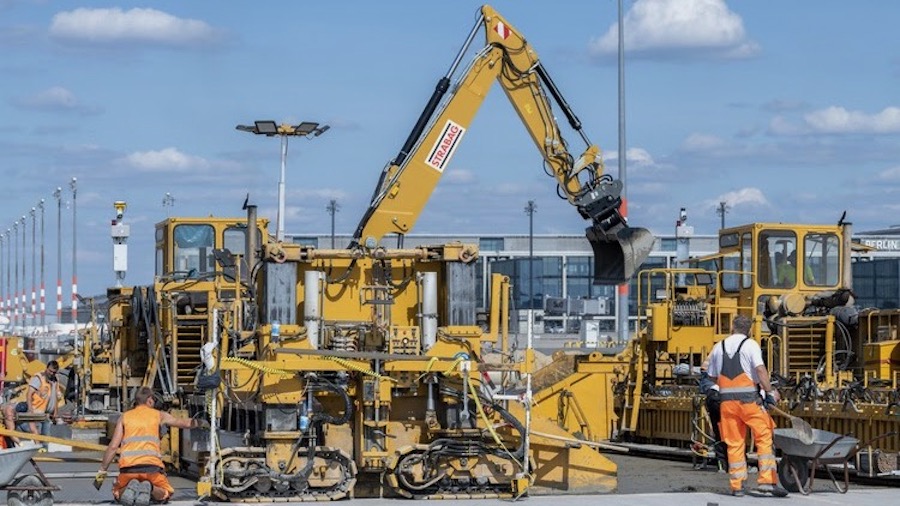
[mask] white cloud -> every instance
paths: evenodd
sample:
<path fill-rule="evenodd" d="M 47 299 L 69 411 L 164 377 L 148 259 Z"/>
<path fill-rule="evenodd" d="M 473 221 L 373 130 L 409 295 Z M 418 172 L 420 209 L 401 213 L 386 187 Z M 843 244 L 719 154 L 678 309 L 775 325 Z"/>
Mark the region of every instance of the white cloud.
<path fill-rule="evenodd" d="M 706 207 L 713 208 L 717 208 L 720 202 L 725 202 L 729 207 L 733 208 L 739 206 L 769 206 L 770 204 L 761 190 L 754 187 L 749 187 L 725 193 L 713 200 L 707 202 Z"/>
<path fill-rule="evenodd" d="M 840 134 L 853 133 L 873 133 L 880 134 L 900 132 L 900 107 L 888 107 L 878 113 L 868 114 L 857 111 L 850 111 L 842 107 L 833 106 L 809 113 L 804 116 L 805 123 L 813 130 L 820 133 L 836 133 Z"/>
<path fill-rule="evenodd" d="M 652 166 L 656 163 L 651 154 L 646 149 L 640 148 L 628 148 L 626 151 L 626 161 L 637 166 Z M 604 153 L 604 161 L 609 162 L 614 160 L 618 160 L 618 151 L 610 151 Z"/>
<path fill-rule="evenodd" d="M 712 151 L 720 149 L 726 145 L 726 141 L 716 136 L 707 134 L 693 133 L 686 138 L 681 147 L 682 150 L 693 152 Z"/>
<path fill-rule="evenodd" d="M 180 172 L 199 169 L 207 169 L 211 164 L 206 160 L 202 158 L 185 154 L 173 147 L 169 147 L 158 151 L 154 151 L 136 152 L 128 155 L 122 161 L 126 164 L 141 171 L 158 172 Z"/>
<path fill-rule="evenodd" d="M 50 36 L 60 40 L 104 44 L 115 44 L 133 42 L 155 44 L 165 46 L 186 47 L 198 45 L 204 45 L 215 42 L 219 36 L 218 32 L 204 21 L 180 18 L 161 11 L 149 8 L 135 8 L 125 11 L 119 8 L 97 9 L 79 8 L 71 11 L 61 12 L 53 17 L 50 28 Z"/>
<path fill-rule="evenodd" d="M 730 10 L 723 0 L 637 0 L 624 17 L 625 50 L 629 52 L 650 57 L 664 57 L 738 59 L 752 56 L 759 51 L 759 46 L 747 37 L 741 17 Z M 589 49 L 594 56 L 606 56 L 618 54 L 618 26 L 614 23 L 601 38 L 592 40 Z"/>
<path fill-rule="evenodd" d="M 465 169 L 450 169 L 442 176 L 442 183 L 453 185 L 463 185 L 472 183 L 476 181 L 476 177 L 473 171 Z"/>
<path fill-rule="evenodd" d="M 11 100 L 12 105 L 21 109 L 51 112 L 73 112 L 84 115 L 96 114 L 103 111 L 100 108 L 81 104 L 73 92 L 61 86 L 54 86 L 31 95 L 18 98 Z"/>
<path fill-rule="evenodd" d="M 891 168 L 886 169 L 878 173 L 877 178 L 882 181 L 891 182 L 900 182 L 900 166 L 896 166 Z"/>

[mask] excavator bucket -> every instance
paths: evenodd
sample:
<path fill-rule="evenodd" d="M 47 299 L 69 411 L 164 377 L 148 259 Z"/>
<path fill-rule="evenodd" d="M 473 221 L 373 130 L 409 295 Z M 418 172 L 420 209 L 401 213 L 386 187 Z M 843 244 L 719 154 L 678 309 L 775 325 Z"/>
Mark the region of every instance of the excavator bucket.
<path fill-rule="evenodd" d="M 598 285 L 612 285 L 621 284 L 630 280 L 649 254 L 656 238 L 645 228 L 631 228 L 623 224 L 609 230 L 605 230 L 599 226 L 587 227 L 586 234 L 594 252 L 594 275 L 593 284 Z"/>

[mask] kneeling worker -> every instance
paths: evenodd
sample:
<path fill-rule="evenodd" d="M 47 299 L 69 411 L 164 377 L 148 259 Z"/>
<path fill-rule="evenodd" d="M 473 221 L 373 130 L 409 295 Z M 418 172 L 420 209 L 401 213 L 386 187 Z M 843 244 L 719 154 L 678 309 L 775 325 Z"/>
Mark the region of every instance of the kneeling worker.
<path fill-rule="evenodd" d="M 167 479 L 161 458 L 160 443 L 160 427 L 164 425 L 185 429 L 207 426 L 203 420 L 187 418 L 177 418 L 167 413 L 154 408 L 156 402 L 151 387 L 140 387 L 135 395 L 135 407 L 124 413 L 119 419 L 95 480 L 95 486 L 99 487 L 116 452 L 120 449 L 119 466 L 119 475 L 113 487 L 113 498 L 125 506 L 147 506 L 151 499 L 157 502 L 166 502 L 174 491 Z"/>

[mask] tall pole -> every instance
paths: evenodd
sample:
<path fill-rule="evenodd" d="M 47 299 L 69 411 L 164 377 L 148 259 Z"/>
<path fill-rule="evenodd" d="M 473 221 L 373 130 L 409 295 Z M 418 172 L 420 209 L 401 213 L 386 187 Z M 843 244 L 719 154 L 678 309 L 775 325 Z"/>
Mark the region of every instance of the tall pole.
<path fill-rule="evenodd" d="M 6 243 L 2 233 L 0 233 L 0 315 L 6 316 L 6 294 L 5 285 L 6 277 L 4 274 L 3 268 L 5 256 L 5 250 L 4 250 Z"/>
<path fill-rule="evenodd" d="M 5 233 L 6 253 L 6 313 L 11 322 L 13 317 L 12 311 L 11 284 L 10 270 L 11 264 L 11 249 L 10 234 L 11 230 L 7 229 Z"/>
<path fill-rule="evenodd" d="M 62 188 L 58 186 L 53 195 L 57 200 L 58 215 L 57 218 L 57 304 L 56 308 L 57 312 L 57 323 L 62 323 L 62 317 L 62 239 L 61 235 L 62 225 L 61 211 L 62 209 Z"/>
<path fill-rule="evenodd" d="M 45 287 L 45 200 L 41 198 L 39 206 L 41 213 L 41 234 L 40 263 L 40 315 L 41 313 L 40 324 L 43 329 L 46 325 Z"/>
<path fill-rule="evenodd" d="M 280 177 L 278 185 L 278 201 L 277 228 L 276 237 L 277 241 L 284 241 L 285 198 L 285 187 L 286 165 L 288 142 L 288 135 L 280 135 L 281 141 L 281 160 Z"/>
<path fill-rule="evenodd" d="M 73 218 L 72 223 L 73 227 L 72 246 L 72 304 L 71 308 L 72 314 L 72 320 L 75 328 L 76 346 L 78 342 L 77 317 L 78 302 L 77 299 L 77 220 L 77 208 L 76 204 L 77 186 L 77 181 L 74 176 L 69 184 L 72 191 L 72 202 Z"/>
<path fill-rule="evenodd" d="M 725 201 L 721 201 L 717 209 L 717 213 L 721 219 L 720 226 L 721 230 L 725 228 L 725 216 L 728 210 L 727 204 Z"/>
<path fill-rule="evenodd" d="M 331 248 L 334 249 L 335 247 L 335 215 L 339 208 L 336 199 L 331 199 L 326 209 L 330 213 L 331 219 Z"/>
<path fill-rule="evenodd" d="M 19 289 L 19 261 L 18 226 L 18 221 L 16 221 L 13 226 L 14 232 L 14 239 L 15 261 L 14 272 L 15 280 L 13 296 L 14 300 L 14 310 L 13 317 L 14 325 L 18 325 Z"/>
<path fill-rule="evenodd" d="M 36 326 L 37 322 L 36 295 L 36 273 L 37 269 L 36 254 L 36 209 L 34 206 L 30 211 L 30 215 L 32 219 L 32 253 L 31 276 L 31 312 L 32 324 Z"/>
<path fill-rule="evenodd" d="M 529 200 L 525 208 L 525 212 L 529 215 L 529 267 L 528 271 L 529 281 L 529 299 L 528 308 L 533 311 L 534 307 L 534 282 L 533 263 L 534 259 L 533 244 L 533 216 L 536 211 L 537 207 L 534 200 Z M 529 314 L 533 314 L 531 311 Z"/>
<path fill-rule="evenodd" d="M 21 276 L 22 283 L 21 287 L 22 289 L 21 293 L 22 309 L 22 323 L 23 327 L 27 325 L 27 315 L 28 309 L 27 305 L 26 270 L 27 266 L 26 247 L 26 217 L 24 214 L 20 219 L 22 235 L 22 240 L 21 244 L 22 250 L 22 263 Z"/>
<path fill-rule="evenodd" d="M 622 217 L 627 220 L 627 187 L 626 180 L 627 174 L 626 151 L 625 102 L 624 34 L 623 11 L 622 0 L 618 0 L 618 140 L 618 160 L 619 178 L 622 184 L 622 190 L 621 194 L 622 202 L 620 210 Z M 617 328 L 620 340 L 626 339 L 629 334 L 629 283 L 625 282 L 618 286 Z"/>

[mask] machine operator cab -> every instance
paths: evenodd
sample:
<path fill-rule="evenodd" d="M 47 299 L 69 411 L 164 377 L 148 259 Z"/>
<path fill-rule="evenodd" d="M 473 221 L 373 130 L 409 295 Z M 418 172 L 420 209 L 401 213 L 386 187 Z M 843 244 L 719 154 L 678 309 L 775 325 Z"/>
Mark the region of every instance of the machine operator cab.
<path fill-rule="evenodd" d="M 792 297 L 801 302 L 808 296 L 827 291 L 834 291 L 850 284 L 845 282 L 845 276 L 849 276 L 849 225 L 808 225 L 756 223 L 722 230 L 719 235 L 719 247 L 722 293 L 738 297 L 738 307 L 748 314 L 760 314 L 773 310 L 773 303 L 776 307 L 779 301 L 788 300 Z M 803 306 L 795 308 L 802 312 Z"/>
<path fill-rule="evenodd" d="M 155 275 L 157 279 L 180 280 L 210 280 L 219 272 L 223 272 L 228 276 L 234 277 L 235 266 L 222 256 L 223 253 L 245 259 L 241 268 L 241 277 L 245 279 L 250 271 L 246 261 L 248 220 L 240 218 L 187 218 L 173 217 L 157 223 L 155 234 L 156 245 L 155 254 Z M 257 222 L 255 249 L 262 248 L 268 236 L 266 232 L 268 221 L 260 218 Z"/>

